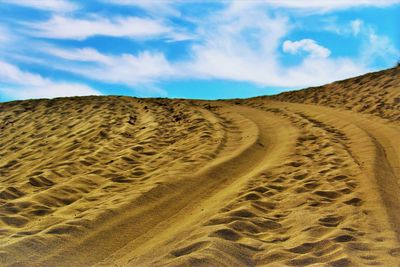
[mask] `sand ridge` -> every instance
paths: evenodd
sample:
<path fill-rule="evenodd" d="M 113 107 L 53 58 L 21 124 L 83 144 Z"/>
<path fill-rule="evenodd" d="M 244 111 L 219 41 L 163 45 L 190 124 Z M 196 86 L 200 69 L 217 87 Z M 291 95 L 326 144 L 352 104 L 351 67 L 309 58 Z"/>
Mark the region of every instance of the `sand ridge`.
<path fill-rule="evenodd" d="M 400 125 L 398 69 L 394 68 L 317 88 L 270 97 L 227 101 L 212 101 L 153 99 L 139 99 L 127 97 L 83 97 L 34 100 L 0 103 L 0 266 L 263 266 L 364 266 L 368 265 L 397 266 L 400 261 Z"/>
<path fill-rule="evenodd" d="M 370 73 L 358 77 L 336 82 L 326 85 L 318 87 L 313 87 L 297 91 L 290 92 L 286 92 L 270 97 L 266 97 L 274 100 L 313 104 L 326 106 L 343 109 L 352 110 L 358 112 L 374 115 L 388 120 L 392 123 L 398 124 L 400 120 L 400 116 L 399 112 L 400 108 L 400 66 L 383 71 Z"/>

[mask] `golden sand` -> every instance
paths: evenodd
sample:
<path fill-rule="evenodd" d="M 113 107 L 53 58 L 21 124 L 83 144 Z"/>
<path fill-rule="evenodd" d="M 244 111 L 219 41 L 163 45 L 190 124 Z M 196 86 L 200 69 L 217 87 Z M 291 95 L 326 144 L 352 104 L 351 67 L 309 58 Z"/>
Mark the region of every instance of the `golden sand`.
<path fill-rule="evenodd" d="M 395 68 L 323 86 L 271 97 L 225 101 L 207 101 L 152 99 L 139 99 L 127 97 L 82 97 L 0 103 L 0 266 L 320 266 L 363 266 L 367 265 L 400 266 L 400 69 Z"/>

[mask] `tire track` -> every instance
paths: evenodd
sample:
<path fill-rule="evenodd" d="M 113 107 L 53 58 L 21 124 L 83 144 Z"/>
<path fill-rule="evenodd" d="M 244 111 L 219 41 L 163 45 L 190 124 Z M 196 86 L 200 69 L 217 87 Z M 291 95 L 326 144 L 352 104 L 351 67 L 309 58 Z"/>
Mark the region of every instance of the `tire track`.
<path fill-rule="evenodd" d="M 205 194 L 201 199 L 197 200 L 192 196 L 195 202 L 195 206 L 189 205 L 171 221 L 167 221 L 158 227 L 158 231 L 154 230 L 151 232 L 158 232 L 157 236 L 153 236 L 149 235 L 137 240 L 118 254 L 102 263 L 106 266 L 112 263 L 118 265 L 130 265 L 134 266 L 141 265 L 147 266 L 156 264 L 156 259 L 172 250 L 171 253 L 180 254 L 182 252 L 176 252 L 176 241 L 183 240 L 197 227 L 205 223 L 212 214 L 219 213 L 224 204 L 243 187 L 251 177 L 260 172 L 267 166 L 272 166 L 280 161 L 290 148 L 295 132 L 285 121 L 273 116 L 266 118 L 264 112 L 245 107 L 230 107 L 226 109 L 227 114 L 239 114 L 245 117 L 256 125 L 258 134 L 250 146 L 239 154 L 235 159 L 217 165 L 210 172 L 206 172 L 201 175 L 208 180 L 213 177 L 220 181 L 212 186 L 214 189 Z M 202 242 L 189 245 L 188 251 L 192 251 L 202 248 Z M 280 135 L 274 130 L 286 128 L 286 132 Z M 241 129 L 248 129 L 248 126 L 241 124 Z"/>

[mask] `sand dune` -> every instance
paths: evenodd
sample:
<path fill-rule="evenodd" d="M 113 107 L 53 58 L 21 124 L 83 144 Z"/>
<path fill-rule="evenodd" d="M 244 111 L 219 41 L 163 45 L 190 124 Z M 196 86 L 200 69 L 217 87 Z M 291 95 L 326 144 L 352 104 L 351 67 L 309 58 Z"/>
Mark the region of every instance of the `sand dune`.
<path fill-rule="evenodd" d="M 398 266 L 400 262 L 400 98 L 399 69 L 391 69 L 316 88 L 269 97 L 227 101 L 210 101 L 146 99 L 123 97 L 82 97 L 0 103 L 0 266 L 252 266 L 256 265 L 287 266 L 362 266 L 367 265 Z"/>
<path fill-rule="evenodd" d="M 358 112 L 370 114 L 389 120 L 390 122 L 398 124 L 400 121 L 400 93 L 399 89 L 400 83 L 400 68 L 396 67 L 385 71 L 371 73 L 354 78 L 336 82 L 324 86 L 304 89 L 299 91 L 283 93 L 269 98 L 280 101 L 285 101 L 320 105 L 343 109 L 352 110 Z"/>

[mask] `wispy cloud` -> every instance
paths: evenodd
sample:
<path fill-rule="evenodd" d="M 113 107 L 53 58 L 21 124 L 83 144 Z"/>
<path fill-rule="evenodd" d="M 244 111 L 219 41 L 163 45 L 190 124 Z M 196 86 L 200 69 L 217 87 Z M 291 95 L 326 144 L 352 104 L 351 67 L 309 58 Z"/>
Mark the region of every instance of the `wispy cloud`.
<path fill-rule="evenodd" d="M 261 84 L 265 84 L 266 78 L 276 67 L 276 51 L 280 44 L 280 40 L 288 31 L 288 21 L 286 17 L 271 18 L 265 13 L 255 7 L 245 9 L 239 8 L 237 2 L 219 13 L 211 16 L 200 26 L 199 33 L 201 42 L 192 47 L 192 59 L 184 65 L 182 72 L 191 72 L 188 74 L 204 78 L 226 79 L 238 81 L 249 81 Z M 270 83 L 275 83 L 271 79 Z"/>
<path fill-rule="evenodd" d="M 321 46 L 311 39 L 297 42 L 286 41 L 286 51 L 296 52 L 302 50 L 309 52 L 300 64 L 292 66 L 282 66 L 279 59 L 279 54 L 284 38 L 292 28 L 289 21 L 286 17 L 270 16 L 256 5 L 248 5 L 242 2 L 234 2 L 226 10 L 212 18 L 208 18 L 203 30 L 202 43 L 193 46 L 192 51 L 193 59 L 180 65 L 181 73 L 185 73 L 191 77 L 196 77 L 206 79 L 222 79 L 251 82 L 265 86 L 297 87 L 321 84 L 349 77 L 363 73 L 367 70 L 366 66 L 345 58 L 331 58 L 329 49 Z"/>
<path fill-rule="evenodd" d="M 72 61 L 91 62 L 109 64 L 111 64 L 113 60 L 112 57 L 103 54 L 99 52 L 95 48 L 90 48 L 64 49 L 55 47 L 43 45 L 43 51 L 57 57 L 68 60 Z"/>
<path fill-rule="evenodd" d="M 331 54 L 330 50 L 318 44 L 315 40 L 309 39 L 303 39 L 299 41 L 292 41 L 288 40 L 283 43 L 283 51 L 288 53 L 295 54 L 296 54 L 301 51 L 304 51 L 309 53 L 311 57 L 316 57 L 327 58 Z"/>
<path fill-rule="evenodd" d="M 46 98 L 51 98 L 55 97 L 68 96 L 94 95 L 102 94 L 86 85 L 76 83 L 64 82 L 58 82 L 45 78 L 40 75 L 24 71 L 23 71 L 16 66 L 0 60 L 0 92 L 12 99 Z"/>
<path fill-rule="evenodd" d="M 369 65 L 378 60 L 383 60 L 386 64 L 394 65 L 396 61 L 400 58 L 400 51 L 396 48 L 391 40 L 385 36 L 380 35 L 376 33 L 374 29 L 369 27 L 364 30 L 363 35 L 366 35 L 361 51 L 361 57 L 365 65 Z"/>
<path fill-rule="evenodd" d="M 69 61 L 88 62 L 93 63 L 84 65 L 65 62 L 61 64 L 55 64 L 55 67 L 67 71 L 95 80 L 104 82 L 124 84 L 129 86 L 146 85 L 151 85 L 160 80 L 176 75 L 176 71 L 162 53 L 152 53 L 147 50 L 136 55 L 129 54 L 113 55 L 109 55 L 103 54 L 92 48 L 88 48 L 69 50 L 53 48 L 45 50 L 50 54 Z"/>
<path fill-rule="evenodd" d="M 171 1 L 173 0 L 154 1 L 132 0 L 101 0 L 102 2 L 110 4 L 125 6 L 131 6 L 140 8 L 150 13 L 150 14 L 154 14 L 155 13 L 159 15 L 161 14 L 171 16 L 180 16 L 181 14 L 178 8 L 176 8 L 176 5 L 184 2 L 181 0 L 177 0 Z"/>
<path fill-rule="evenodd" d="M 14 39 L 14 37 L 12 33 L 10 32 L 8 28 L 3 26 L 4 25 L 0 25 L 0 45 L 8 43 Z"/>
<path fill-rule="evenodd" d="M 335 33 L 335 34 L 349 37 L 351 36 L 356 37 L 360 37 L 359 34 L 362 33 L 365 28 L 365 23 L 362 19 L 358 18 L 350 20 L 344 21 L 338 21 L 338 17 L 330 17 L 322 19 L 321 20 L 320 22 L 315 29 L 321 32 L 326 32 Z"/>
<path fill-rule="evenodd" d="M 62 0 L 8 0 L 2 0 L 3 3 L 6 3 L 16 5 L 38 9 L 56 12 L 69 12 L 78 9 L 78 5 L 72 1 Z"/>
<path fill-rule="evenodd" d="M 339 23 L 334 20 L 329 20 L 327 24 L 322 27 L 322 30 L 332 32 L 339 35 L 356 38 L 361 44 L 359 50 L 358 55 L 353 56 L 353 61 L 357 60 L 361 64 L 365 66 L 374 66 L 376 62 L 380 61 L 390 66 L 392 66 L 400 56 L 400 52 L 398 48 L 396 48 L 394 41 L 387 36 L 377 33 L 377 32 L 374 26 L 359 18 L 357 18 L 343 23 Z"/>
<path fill-rule="evenodd" d="M 107 18 L 94 16 L 90 18 L 76 18 L 61 16 L 52 16 L 50 20 L 43 22 L 27 24 L 32 28 L 31 34 L 40 37 L 60 39 L 70 39 L 83 40 L 89 37 L 96 36 L 106 36 L 132 38 L 145 38 L 159 36 L 168 36 L 169 34 L 173 35 L 173 29 L 161 22 L 153 19 L 134 17 L 125 17 Z"/>
<path fill-rule="evenodd" d="M 359 19 L 355 19 L 350 22 L 351 28 L 353 35 L 355 35 L 355 36 L 359 34 L 361 30 L 362 24 L 363 26 L 363 21 Z"/>
<path fill-rule="evenodd" d="M 378 1 L 374 0 L 359 0 L 355 1 L 341 0 L 328 0 L 324 1 L 306 0 L 266 0 L 262 1 L 259 1 L 272 6 L 304 10 L 310 10 L 322 12 L 331 11 L 341 9 L 345 9 L 357 7 L 365 7 L 369 6 L 374 7 L 385 7 L 396 4 L 400 4 L 400 0 L 382 0 Z"/>
<path fill-rule="evenodd" d="M 197 30 L 198 42 L 191 47 L 190 56 L 184 60 L 172 61 L 167 60 L 163 53 L 144 51 L 135 55 L 130 54 L 108 55 L 91 48 L 72 49 L 68 50 L 52 47 L 46 48 L 45 52 L 70 62 L 54 65 L 55 67 L 94 80 L 110 83 L 124 84 L 130 86 L 142 86 L 149 85 L 153 86 L 160 81 L 182 79 L 217 79 L 249 82 L 264 86 L 293 87 L 307 86 L 320 84 L 357 75 L 367 71 L 367 66 L 346 58 L 330 58 L 331 53 L 329 49 L 318 44 L 315 40 L 305 39 L 298 41 L 283 40 L 292 28 L 287 17 L 273 17 L 253 6 L 244 9 L 235 2 L 228 8 L 207 18 L 207 23 L 200 24 Z M 282 66 L 279 59 L 279 52 L 282 48 L 286 52 L 293 54 L 303 51 L 307 52 L 299 64 L 292 66 Z M 90 64 L 77 64 L 77 62 L 85 62 Z"/>

